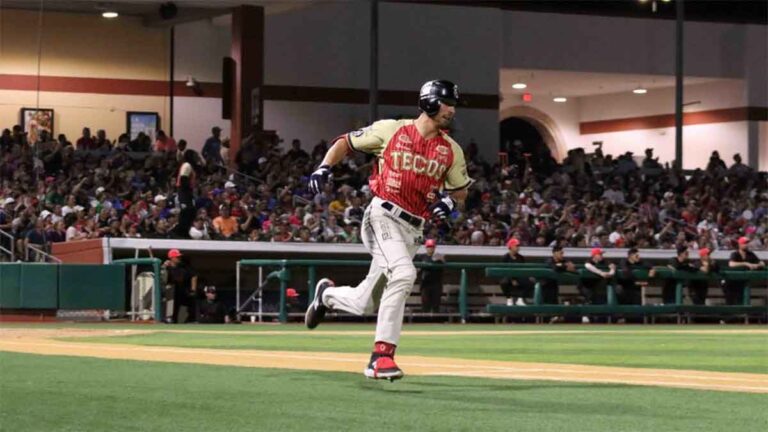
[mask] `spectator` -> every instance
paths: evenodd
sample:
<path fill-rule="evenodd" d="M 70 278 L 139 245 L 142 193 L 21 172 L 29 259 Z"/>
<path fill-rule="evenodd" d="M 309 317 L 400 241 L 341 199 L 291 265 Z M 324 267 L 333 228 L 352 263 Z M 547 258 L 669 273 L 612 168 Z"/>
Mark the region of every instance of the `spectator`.
<path fill-rule="evenodd" d="M 86 127 L 82 131 L 82 136 L 76 141 L 77 150 L 93 150 L 95 147 L 95 143 L 91 135 L 90 129 Z"/>
<path fill-rule="evenodd" d="M 607 286 L 615 274 L 616 268 L 615 264 L 606 262 L 603 256 L 604 252 L 600 247 L 591 249 L 590 258 L 585 264 L 585 269 L 589 272 L 599 276 L 599 278 L 585 278 L 581 280 L 580 287 L 586 304 L 605 304 L 607 301 Z M 608 271 L 599 268 L 606 266 L 607 263 Z"/>
<path fill-rule="evenodd" d="M 739 248 L 732 253 L 729 259 L 728 267 L 733 269 L 756 270 L 761 270 L 765 269 L 766 263 L 759 260 L 757 256 L 748 248 L 749 238 L 745 237 L 740 237 L 737 242 Z M 747 281 L 728 280 L 724 285 L 723 289 L 726 300 L 726 304 L 731 305 L 742 305 L 744 300 L 743 293 Z"/>
<path fill-rule="evenodd" d="M 210 240 L 211 238 L 209 232 L 208 226 L 204 219 L 198 216 L 194 221 L 189 233 L 190 238 L 194 240 Z"/>
<path fill-rule="evenodd" d="M 572 261 L 566 261 L 564 258 L 564 252 L 562 246 L 557 245 L 552 248 L 552 257 L 547 261 L 546 266 L 558 273 L 567 272 L 576 273 L 576 268 Z M 558 304 L 559 290 L 559 285 L 557 279 L 544 279 L 541 286 L 543 301 L 544 304 Z"/>
<path fill-rule="evenodd" d="M 677 256 L 671 259 L 667 267 L 678 272 L 696 272 L 699 270 L 689 262 L 689 256 L 688 247 L 683 244 L 677 246 Z M 676 292 L 677 280 L 670 278 L 665 280 L 662 289 L 663 304 L 676 304 Z"/>
<path fill-rule="evenodd" d="M 172 323 L 179 323 L 179 313 L 182 306 L 185 306 L 187 310 L 187 316 L 184 322 L 187 323 L 196 321 L 197 286 L 198 278 L 197 274 L 188 264 L 183 261 L 181 252 L 177 249 L 171 249 L 168 254 L 168 259 L 164 262 L 163 266 L 167 273 L 168 284 L 172 286 L 173 292 L 173 311 L 171 319 Z"/>
<path fill-rule="evenodd" d="M 705 305 L 708 293 L 709 281 L 705 280 L 691 280 L 689 284 L 689 295 L 693 304 L 696 305 Z M 699 266 L 699 271 L 706 274 L 715 274 L 719 273 L 719 266 L 710 256 L 710 250 L 707 248 L 702 248 L 698 250 L 700 259 Z"/>
<path fill-rule="evenodd" d="M 207 139 L 202 149 L 201 155 L 208 165 L 212 164 L 217 165 L 223 164 L 221 152 L 222 143 L 220 137 L 222 129 L 216 126 L 211 129 L 212 136 Z"/>
<path fill-rule="evenodd" d="M 298 139 L 293 139 L 291 146 L 291 150 L 286 153 L 285 158 L 287 160 L 291 162 L 289 163 L 306 162 L 309 158 L 309 154 L 301 148 L 301 141 Z"/>
<path fill-rule="evenodd" d="M 229 321 L 224 305 L 217 299 L 216 286 L 206 286 L 203 290 L 205 297 L 199 304 L 199 313 L 198 322 L 205 324 L 221 324 Z"/>
<path fill-rule="evenodd" d="M 420 285 L 422 312 L 429 313 L 440 313 L 440 307 L 443 290 L 443 269 L 439 267 L 434 268 L 426 267 L 420 269 Z M 444 264 L 446 259 L 440 254 L 436 253 L 436 248 L 437 242 L 433 239 L 428 239 L 425 243 L 426 253 L 417 258 L 417 262 L 423 262 L 429 264 Z"/>
<path fill-rule="evenodd" d="M 721 159 L 718 151 L 713 151 L 711 155 L 707 166 L 706 171 L 713 174 L 719 175 L 726 172 L 727 168 L 725 162 Z"/>
<path fill-rule="evenodd" d="M 25 234 L 24 247 L 25 255 L 34 261 L 43 261 L 45 260 L 44 256 L 40 255 L 29 247 L 32 246 L 45 253 L 48 240 L 45 228 L 45 220 L 41 217 L 34 222 L 34 227 Z"/>
<path fill-rule="evenodd" d="M 617 300 L 619 304 L 638 305 L 642 303 L 641 288 L 638 284 L 634 271 L 639 270 L 648 270 L 648 274 L 651 278 L 655 276 L 655 270 L 642 261 L 638 249 L 633 247 L 628 250 L 627 254 L 627 258 L 622 261 L 620 266 L 621 272 L 619 273 L 618 282 L 616 289 Z"/>
<path fill-rule="evenodd" d="M 533 278 L 503 278 L 501 281 L 501 289 L 506 299 L 506 305 L 511 306 L 515 305 L 520 306 L 526 306 L 525 299 L 531 297 L 532 292 L 535 281 Z M 508 251 L 502 258 L 502 262 L 507 263 L 525 263 L 525 258 L 519 252 L 519 247 L 520 241 L 515 238 L 510 238 L 506 244 Z M 515 302 L 515 296 L 517 299 Z"/>
<path fill-rule="evenodd" d="M 225 240 L 233 239 L 239 232 L 239 225 L 237 219 L 231 215 L 231 208 L 225 204 L 220 206 L 220 215 L 213 220 L 213 227 L 216 234 L 220 239 L 227 239 Z"/>
<path fill-rule="evenodd" d="M 156 134 L 156 140 L 154 144 L 154 152 L 172 153 L 176 153 L 178 149 L 175 139 L 169 136 L 167 136 L 163 130 L 158 130 Z"/>
<path fill-rule="evenodd" d="M 138 132 L 137 137 L 128 144 L 128 151 L 145 153 L 150 151 L 152 144 L 150 137 L 143 132 Z"/>
<path fill-rule="evenodd" d="M 104 151 L 109 151 L 112 147 L 112 143 L 107 139 L 105 130 L 99 128 L 96 138 L 93 143 L 94 149 Z"/>

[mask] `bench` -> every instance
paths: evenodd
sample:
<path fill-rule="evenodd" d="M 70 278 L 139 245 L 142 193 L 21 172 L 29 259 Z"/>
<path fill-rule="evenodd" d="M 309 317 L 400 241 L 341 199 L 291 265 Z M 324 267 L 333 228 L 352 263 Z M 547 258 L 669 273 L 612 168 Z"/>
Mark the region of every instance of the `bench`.
<path fill-rule="evenodd" d="M 490 314 L 500 316 L 517 316 L 534 315 L 539 323 L 544 316 L 606 315 L 610 317 L 614 315 L 639 315 L 645 318 L 661 315 L 675 315 L 678 321 L 689 320 L 692 315 L 719 316 L 742 316 L 748 323 L 750 317 L 765 318 L 768 314 L 766 305 L 752 305 L 752 288 L 748 282 L 744 289 L 744 305 L 688 305 L 683 303 L 683 293 L 685 282 L 692 280 L 703 280 L 715 282 L 722 279 L 764 282 L 768 281 L 768 270 L 754 271 L 724 271 L 718 274 L 680 272 L 665 268 L 658 268 L 654 277 L 650 277 L 648 270 L 637 270 L 632 273 L 638 281 L 649 281 L 655 279 L 676 279 L 675 303 L 666 305 L 617 305 L 614 287 L 616 283 L 615 279 L 610 279 L 607 288 L 607 305 L 547 305 L 542 303 L 541 284 L 536 282 L 533 305 L 525 306 L 510 306 L 499 304 L 488 304 L 485 310 Z M 508 268 L 492 267 L 486 269 L 486 276 L 494 278 L 510 277 L 515 278 L 534 277 L 538 279 L 554 279 L 560 283 L 577 284 L 584 279 L 600 277 L 586 270 L 575 272 L 557 272 L 548 268 Z"/>

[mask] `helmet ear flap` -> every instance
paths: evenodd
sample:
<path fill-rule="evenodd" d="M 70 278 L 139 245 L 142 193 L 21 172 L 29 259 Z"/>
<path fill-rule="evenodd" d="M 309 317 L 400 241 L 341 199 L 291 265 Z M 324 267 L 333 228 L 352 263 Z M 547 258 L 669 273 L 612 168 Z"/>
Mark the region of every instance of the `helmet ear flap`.
<path fill-rule="evenodd" d="M 419 103 L 419 109 L 431 117 L 435 115 L 439 112 L 440 108 L 439 99 L 434 97 L 427 97 L 423 98 L 420 98 Z"/>

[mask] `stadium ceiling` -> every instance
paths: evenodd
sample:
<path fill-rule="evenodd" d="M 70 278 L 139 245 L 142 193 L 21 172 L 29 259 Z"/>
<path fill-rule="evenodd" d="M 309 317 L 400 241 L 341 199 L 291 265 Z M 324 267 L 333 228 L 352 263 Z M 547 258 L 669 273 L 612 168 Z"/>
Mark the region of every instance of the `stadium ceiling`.
<path fill-rule="evenodd" d="M 651 6 L 652 0 L 641 1 L 637 0 L 380 0 L 386 2 L 436 4 L 499 8 L 504 10 L 517 11 L 638 18 L 663 19 L 675 19 L 675 0 L 669 1 L 657 0 L 657 11 L 653 12 Z M 768 0 L 686 0 L 686 21 L 696 21 L 768 25 Z M 244 4 L 264 6 L 268 15 L 333 0 L 175 0 L 180 17 L 211 16 L 226 13 L 228 8 Z M 79 12 L 97 12 L 99 8 L 110 7 L 125 15 L 140 16 L 146 19 L 157 18 L 160 5 L 167 2 L 162 0 L 113 0 L 107 1 L 85 0 L 43 0 L 44 9 L 52 11 Z M 38 9 L 41 2 L 37 0 L 0 0 L 0 7 L 18 9 Z"/>

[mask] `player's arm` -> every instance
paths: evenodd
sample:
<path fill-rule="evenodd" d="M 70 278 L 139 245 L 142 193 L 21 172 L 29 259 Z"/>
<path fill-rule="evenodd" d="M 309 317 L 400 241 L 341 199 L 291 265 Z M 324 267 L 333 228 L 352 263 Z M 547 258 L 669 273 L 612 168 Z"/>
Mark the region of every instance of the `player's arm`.
<path fill-rule="evenodd" d="M 463 210 L 466 199 L 468 195 L 468 187 L 452 192 L 448 192 L 450 197 L 455 201 L 459 210 Z"/>
<path fill-rule="evenodd" d="M 321 166 L 326 166 L 330 167 L 334 166 L 340 162 L 346 157 L 350 150 L 350 146 L 346 135 L 343 135 L 337 139 L 328 151 L 327 151 L 321 164 Z"/>
<path fill-rule="evenodd" d="M 384 147 L 385 137 L 389 135 L 396 126 L 397 122 L 390 120 L 376 122 L 370 126 L 341 136 L 336 139 L 331 147 L 326 153 L 321 164 L 316 171 L 314 171 L 310 177 L 309 185 L 310 192 L 319 193 L 322 189 L 324 184 L 330 180 L 331 176 L 331 168 L 343 160 L 350 151 L 354 150 L 375 155 L 379 155 Z"/>
<path fill-rule="evenodd" d="M 475 181 L 468 176 L 466 164 L 463 151 L 459 145 L 451 140 L 451 144 L 454 157 L 453 161 L 447 173 L 445 182 L 444 189 L 457 204 L 458 209 L 463 210 L 465 201 L 467 197 L 469 186 Z"/>

